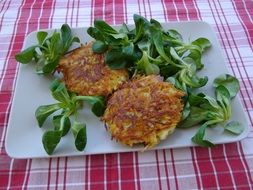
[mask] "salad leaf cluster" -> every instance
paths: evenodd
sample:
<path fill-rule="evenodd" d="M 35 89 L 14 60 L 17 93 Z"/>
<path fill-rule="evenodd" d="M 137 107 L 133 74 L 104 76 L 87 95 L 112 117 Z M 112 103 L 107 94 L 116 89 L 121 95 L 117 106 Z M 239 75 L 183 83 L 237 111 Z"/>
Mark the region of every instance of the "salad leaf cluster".
<path fill-rule="evenodd" d="M 87 140 L 86 131 L 86 125 L 83 123 L 77 121 L 77 115 L 78 109 L 82 107 L 83 100 L 84 101 L 92 105 L 92 111 L 95 115 L 99 117 L 103 115 L 106 106 L 105 99 L 101 96 L 79 96 L 74 93 L 68 91 L 63 83 L 56 79 L 51 85 L 50 88 L 52 96 L 58 102 L 53 104 L 47 105 L 43 105 L 38 107 L 35 113 L 36 118 L 38 122 L 39 127 L 42 127 L 44 123 L 49 116 L 55 112 L 57 112 L 57 114 L 53 116 L 52 121 L 54 128 L 53 130 L 46 131 L 43 136 L 42 140 L 44 148 L 49 155 L 52 154 L 56 147 L 59 143 L 62 137 L 66 135 L 69 132 L 70 128 L 75 139 L 75 145 L 77 150 L 81 151 L 85 148 Z M 70 116 L 74 114 L 74 120 L 71 124 Z"/>
<path fill-rule="evenodd" d="M 48 37 L 48 33 L 44 31 L 39 31 L 37 34 L 37 38 L 38 44 L 33 46 L 29 47 L 16 55 L 15 57 L 17 61 L 23 64 L 25 64 L 30 63 L 33 59 L 36 63 L 36 70 L 38 74 L 46 74 L 54 72 L 56 67 L 58 64 L 60 57 L 64 55 L 68 50 L 72 44 L 74 42 L 75 42 L 79 43 L 80 41 L 78 37 L 74 36 L 72 36 L 70 27 L 67 24 L 63 24 L 61 28 L 60 32 L 55 31 L 52 35 Z"/>
<path fill-rule="evenodd" d="M 175 30 L 169 30 L 165 31 L 160 23 L 153 19 L 149 21 L 143 17 L 135 14 L 134 17 L 135 27 L 131 30 L 124 23 L 119 32 L 102 20 L 94 20 L 94 27 L 89 27 L 87 31 L 90 36 L 96 39 L 92 48 L 95 53 L 105 53 L 105 62 L 110 68 L 115 69 L 127 68 L 133 75 L 139 73 L 148 75 L 153 74 L 159 74 L 164 77 L 177 82 L 179 87 L 187 92 L 187 87 L 192 88 L 198 88 L 205 85 L 207 82 L 208 78 L 206 77 L 199 78 L 196 73 L 199 70 L 204 67 L 201 61 L 202 53 L 212 45 L 207 38 L 199 38 L 189 43 L 185 43 L 180 33 Z"/>
<path fill-rule="evenodd" d="M 225 130 L 237 135 L 243 132 L 243 126 L 238 122 L 234 121 L 227 123 L 231 116 L 231 101 L 236 95 L 239 90 L 239 81 L 234 77 L 228 74 L 219 76 L 215 79 L 213 85 L 215 89 L 215 99 L 202 93 L 196 95 L 192 94 L 189 95 L 188 101 L 190 105 L 190 111 L 189 115 L 178 127 L 184 128 L 188 128 L 196 125 L 201 123 L 201 125 L 196 134 L 192 138 L 193 142 L 202 146 L 207 147 L 214 146 L 214 144 L 205 138 L 205 132 L 206 128 L 221 123 Z"/>

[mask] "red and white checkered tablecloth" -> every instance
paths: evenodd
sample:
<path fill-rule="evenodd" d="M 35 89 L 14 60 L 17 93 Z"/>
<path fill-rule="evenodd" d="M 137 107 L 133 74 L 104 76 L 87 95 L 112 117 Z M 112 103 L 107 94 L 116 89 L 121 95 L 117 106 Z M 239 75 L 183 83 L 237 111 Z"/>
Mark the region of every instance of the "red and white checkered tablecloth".
<path fill-rule="evenodd" d="M 91 0 L 22 0 L 0 0 L 0 189 L 50 189 L 123 190 L 183 189 L 253 189 L 253 80 L 253 0 L 224 0 L 220 1 L 214 0 Z M 176 21 L 201 20 L 210 23 L 215 30 L 225 56 L 226 64 L 231 72 L 241 81 L 240 97 L 250 123 L 251 131 L 247 138 L 237 143 L 219 145 L 212 149 L 196 148 L 185 148 L 150 151 L 142 153 L 137 152 L 73 157 L 66 157 L 45 159 L 11 159 L 6 153 L 4 145 L 10 109 L 12 101 L 18 68 L 14 55 L 21 50 L 26 35 L 34 30 L 50 28 L 59 28 L 63 23 L 67 23 L 73 27 L 79 27 L 90 26 L 95 18 L 102 18 L 112 24 L 133 23 L 132 16 L 135 12 L 149 18 L 153 17 L 161 22 Z"/>

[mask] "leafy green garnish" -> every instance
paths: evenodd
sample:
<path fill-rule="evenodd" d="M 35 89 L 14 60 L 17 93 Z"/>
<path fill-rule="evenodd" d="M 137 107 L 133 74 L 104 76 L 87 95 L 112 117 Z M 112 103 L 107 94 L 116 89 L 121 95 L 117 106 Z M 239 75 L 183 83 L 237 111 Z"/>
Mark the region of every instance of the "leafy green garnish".
<path fill-rule="evenodd" d="M 66 117 L 62 114 L 58 115 L 55 115 L 53 118 L 54 131 L 55 130 L 57 130 L 62 132 L 62 136 L 64 136 L 68 133 L 71 126 L 71 123 L 69 117 Z"/>
<path fill-rule="evenodd" d="M 101 53 L 105 52 L 108 48 L 108 45 L 101 41 L 96 41 L 95 43 L 94 41 L 92 48 L 93 52 L 97 53 Z"/>
<path fill-rule="evenodd" d="M 192 42 L 192 43 L 190 44 L 195 45 L 201 48 L 201 52 L 203 52 L 208 48 L 211 46 L 211 45 L 210 41 L 205 38 L 198 38 L 198 39 Z"/>
<path fill-rule="evenodd" d="M 69 132 L 70 128 L 75 138 L 75 143 L 77 150 L 82 151 L 85 147 L 87 139 L 86 134 L 86 129 L 85 124 L 76 121 L 78 109 L 82 107 L 82 102 L 84 101 L 92 105 L 92 112 L 98 117 L 103 115 L 106 106 L 105 103 L 105 99 L 101 96 L 77 96 L 76 94 L 68 92 L 64 84 L 60 82 L 61 81 L 57 80 L 53 81 L 50 87 L 51 93 L 55 100 L 59 101 L 54 104 L 42 106 L 38 107 L 35 113 L 36 118 L 40 127 L 42 127 L 46 119 L 52 114 L 57 111 L 60 111 L 60 114 L 54 116 L 52 120 L 54 126 L 54 130 L 51 130 L 44 133 L 42 141 L 43 141 L 43 145 L 46 151 L 49 155 L 53 153 L 57 145 L 60 141 L 61 137 L 65 136 Z M 71 124 L 70 117 L 71 115 L 75 115 L 73 124 Z"/>
<path fill-rule="evenodd" d="M 239 134 L 244 130 L 240 123 L 236 122 L 232 122 L 225 124 L 230 118 L 232 114 L 231 107 L 231 101 L 239 91 L 239 84 L 238 80 L 234 77 L 230 75 L 226 74 L 218 77 L 214 81 L 216 99 L 201 93 L 196 95 L 190 94 L 188 98 L 188 102 L 190 105 L 190 113 L 188 117 L 180 123 L 180 128 L 186 128 L 194 126 L 198 124 L 202 124 L 201 125 L 194 137 L 192 139 L 193 142 L 202 146 L 207 147 L 213 146 L 213 143 L 205 139 L 205 132 L 206 128 L 212 126 L 216 124 L 222 124 L 226 131 L 228 131 L 234 134 Z"/>
<path fill-rule="evenodd" d="M 155 74 L 155 75 L 159 74 L 160 71 L 158 66 L 154 64 L 150 63 L 147 53 L 144 50 L 142 57 L 136 64 L 137 64 L 137 68 L 138 70 L 143 72 L 147 74 L 148 75 Z"/>
<path fill-rule="evenodd" d="M 220 86 L 221 85 L 225 87 L 228 91 L 232 99 L 236 95 L 239 90 L 239 81 L 237 79 L 230 75 L 226 74 L 225 74 L 223 75 L 222 75 L 218 77 L 214 80 L 214 87 Z"/>
<path fill-rule="evenodd" d="M 51 155 L 60 141 L 62 136 L 62 135 L 61 131 L 53 130 L 55 131 L 46 131 L 43 135 L 42 140 L 43 146 L 46 152 L 50 155 Z"/>
<path fill-rule="evenodd" d="M 50 104 L 52 105 L 47 105 L 39 106 L 36 110 L 35 114 L 39 125 L 39 127 L 43 127 L 42 126 L 49 115 L 62 108 L 58 105 L 60 104 Z"/>
<path fill-rule="evenodd" d="M 22 52 L 18 54 L 17 53 L 15 57 L 18 62 L 25 64 L 29 63 L 33 58 L 35 53 L 35 48 L 38 46 L 32 46 L 28 48 L 22 51 Z"/>
<path fill-rule="evenodd" d="M 232 133 L 233 134 L 237 135 L 241 134 L 244 130 L 244 128 L 242 124 L 240 122 L 236 121 L 232 121 L 228 123 L 225 125 L 225 130 Z"/>
<path fill-rule="evenodd" d="M 205 131 L 208 126 L 206 123 L 205 125 L 203 125 L 199 128 L 197 133 L 192 137 L 192 141 L 195 143 L 200 145 L 204 147 L 213 147 L 214 145 L 213 143 L 209 141 L 204 139 L 205 133 Z"/>
<path fill-rule="evenodd" d="M 199 78 L 196 71 L 204 67 L 201 61 L 201 57 L 204 51 L 212 45 L 207 38 L 199 38 L 190 43 L 183 42 L 182 37 L 176 30 L 171 30 L 165 31 L 160 23 L 153 19 L 149 21 L 143 17 L 135 14 L 133 17 L 135 25 L 135 28 L 131 30 L 123 23 L 122 28 L 118 31 L 113 28 L 104 21 L 100 20 L 94 20 L 94 26 L 87 29 L 88 34 L 96 40 L 93 46 L 93 51 L 96 53 L 105 53 L 105 63 L 112 69 L 118 69 L 127 68 L 133 75 L 138 73 L 147 75 L 154 74 L 159 74 L 165 77 L 174 77 L 181 86 L 185 86 L 187 92 L 189 88 L 198 88 L 204 86 L 207 82 L 207 77 Z M 173 68 L 173 72 L 171 72 L 171 68 Z"/>
<path fill-rule="evenodd" d="M 75 101 L 85 101 L 91 104 L 92 106 L 92 110 L 93 114 L 99 117 L 103 115 L 105 108 L 106 110 L 105 98 L 102 96 L 76 96 L 72 99 Z"/>
<path fill-rule="evenodd" d="M 86 125 L 82 123 L 76 122 L 75 121 L 71 129 L 75 139 L 75 145 L 77 150 L 81 151 L 85 148 L 87 141 L 86 129 Z"/>
<path fill-rule="evenodd" d="M 25 64 L 30 63 L 33 59 L 36 63 L 36 69 L 38 74 L 45 74 L 52 73 L 55 69 L 58 64 L 60 57 L 66 53 L 74 41 L 79 43 L 80 41 L 78 37 L 74 37 L 72 36 L 70 27 L 66 24 L 63 24 L 61 28 L 60 32 L 54 31 L 54 33 L 49 37 L 48 38 L 48 33 L 44 31 L 41 31 L 37 33 L 37 38 L 38 44 L 33 46 L 29 47 L 16 55 L 15 57 L 17 61 L 23 64 Z"/>

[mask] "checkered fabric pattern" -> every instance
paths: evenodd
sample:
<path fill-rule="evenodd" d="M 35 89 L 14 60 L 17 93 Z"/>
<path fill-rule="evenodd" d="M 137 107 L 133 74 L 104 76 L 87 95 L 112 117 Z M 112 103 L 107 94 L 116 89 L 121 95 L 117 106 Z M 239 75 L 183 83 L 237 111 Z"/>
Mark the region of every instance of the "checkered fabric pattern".
<path fill-rule="evenodd" d="M 253 189 L 253 95 L 253 0 L 224 0 L 220 1 L 212 0 L 89 0 L 6 0 L 0 0 L 0 189 L 50 189 L 121 190 L 130 190 L 193 189 Z M 21 50 L 25 37 L 32 31 L 49 28 L 59 28 L 63 23 L 67 23 L 73 27 L 79 27 L 90 26 L 95 18 L 101 18 L 112 24 L 133 23 L 132 16 L 135 12 L 149 18 L 154 18 L 161 22 L 178 21 L 201 20 L 208 22 L 214 29 L 221 45 L 225 58 L 225 62 L 231 72 L 239 79 L 241 84 L 240 97 L 247 115 L 251 129 L 248 137 L 240 142 L 217 146 L 211 149 L 197 148 L 185 148 L 150 151 L 142 153 L 135 152 L 129 153 L 103 154 L 87 156 L 40 159 L 11 159 L 6 153 L 4 145 L 10 109 L 12 102 L 17 74 L 19 66 L 13 56 Z"/>

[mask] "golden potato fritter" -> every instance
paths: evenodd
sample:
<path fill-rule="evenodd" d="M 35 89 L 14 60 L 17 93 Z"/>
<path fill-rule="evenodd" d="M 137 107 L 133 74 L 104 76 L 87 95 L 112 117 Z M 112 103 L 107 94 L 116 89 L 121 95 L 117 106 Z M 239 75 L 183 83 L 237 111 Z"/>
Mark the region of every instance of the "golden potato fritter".
<path fill-rule="evenodd" d="M 160 76 L 150 75 L 151 76 L 139 77 L 126 83 L 110 97 L 107 107 L 104 114 L 103 119 L 107 127 L 113 138 L 123 144 L 131 146 L 135 144 L 143 143 L 146 148 L 151 147 L 159 143 L 161 140 L 166 138 L 168 134 L 172 133 L 180 120 L 183 108 L 183 104 L 181 99 L 185 93 L 177 89 L 169 82 L 164 82 Z"/>
<path fill-rule="evenodd" d="M 93 53 L 91 46 L 92 46 L 92 42 L 87 45 L 83 45 L 61 59 L 57 70 L 63 72 L 63 80 L 66 85 L 67 89 L 80 95 L 102 95 L 106 97 L 119 87 L 124 81 L 128 80 L 128 72 L 125 70 L 111 70 L 108 66 L 104 64 L 104 56 L 101 54 L 97 54 Z"/>

